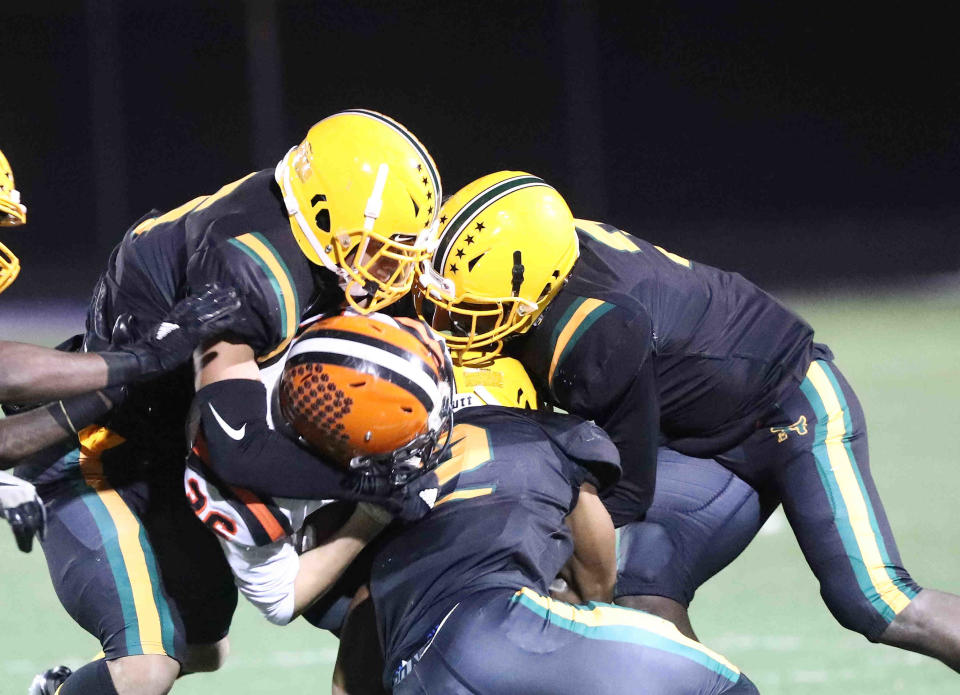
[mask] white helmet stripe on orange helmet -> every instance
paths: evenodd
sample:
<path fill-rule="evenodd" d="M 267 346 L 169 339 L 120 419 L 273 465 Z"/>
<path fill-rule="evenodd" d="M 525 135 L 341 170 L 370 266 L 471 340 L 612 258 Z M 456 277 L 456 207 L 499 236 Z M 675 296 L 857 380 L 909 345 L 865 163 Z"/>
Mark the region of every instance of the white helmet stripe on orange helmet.
<path fill-rule="evenodd" d="M 389 374 L 395 375 L 417 387 L 410 390 L 421 402 L 428 413 L 432 413 L 439 408 L 442 398 L 435 379 L 431 379 L 422 369 L 401 357 L 381 348 L 361 343 L 359 336 L 355 339 L 325 338 L 321 337 L 304 339 L 298 342 L 291 351 L 287 361 L 294 360 L 296 356 L 305 353 L 320 353 L 334 355 L 366 361 L 381 367 Z"/>

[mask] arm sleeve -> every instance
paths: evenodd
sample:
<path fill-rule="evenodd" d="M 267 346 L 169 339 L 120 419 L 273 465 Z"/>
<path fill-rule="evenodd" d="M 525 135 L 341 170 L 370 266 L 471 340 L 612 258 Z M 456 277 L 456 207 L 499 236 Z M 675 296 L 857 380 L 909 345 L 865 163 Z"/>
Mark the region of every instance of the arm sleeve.
<path fill-rule="evenodd" d="M 259 547 L 247 547 L 218 537 L 226 558 L 233 572 L 235 584 L 243 595 L 253 604 L 269 622 L 279 625 L 286 625 L 292 620 L 295 608 L 295 581 L 300 567 L 299 558 L 290 542 L 286 539 Z"/>
<path fill-rule="evenodd" d="M 281 310 L 276 293 L 272 288 L 265 272 L 251 257 L 227 239 L 211 244 L 203 244 L 189 259 L 186 272 L 188 291 L 197 289 L 206 284 L 216 282 L 222 286 L 236 288 L 241 300 L 241 305 L 231 324 L 231 335 L 252 348 L 257 355 L 264 355 L 285 339 L 281 322 Z"/>
<path fill-rule="evenodd" d="M 232 379 L 209 384 L 196 394 L 193 407 L 198 416 L 208 454 L 207 463 L 217 476 L 229 484 L 250 489 L 265 495 L 309 499 L 354 499 L 346 475 L 299 446 L 282 434 L 269 428 L 266 419 L 266 388 L 261 382 L 248 379 Z"/>
<path fill-rule="evenodd" d="M 552 389 L 561 406 L 572 413 L 595 421 L 609 436 L 619 451 L 622 476 L 619 482 L 604 494 L 604 500 L 617 525 L 642 518 L 652 501 L 656 476 L 656 456 L 659 437 L 659 400 L 652 354 L 652 322 L 647 314 L 629 315 L 618 307 L 595 323 L 564 356 L 557 368 Z"/>

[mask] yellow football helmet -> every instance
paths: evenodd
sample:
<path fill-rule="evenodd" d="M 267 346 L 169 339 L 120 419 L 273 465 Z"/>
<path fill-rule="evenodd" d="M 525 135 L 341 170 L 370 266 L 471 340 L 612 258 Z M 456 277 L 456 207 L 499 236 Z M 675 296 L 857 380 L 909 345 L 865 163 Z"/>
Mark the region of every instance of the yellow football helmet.
<path fill-rule="evenodd" d="M 560 194 L 540 178 L 523 172 L 503 171 L 485 176 L 469 184 L 446 201 L 441 210 L 440 226 L 432 261 L 420 264 L 414 298 L 418 314 L 436 328 L 450 331 L 447 343 L 459 363 L 475 362 L 483 358 L 465 356 L 465 352 L 483 348 L 488 354 L 499 354 L 505 336 L 527 331 L 560 289 L 579 255 L 579 245 L 572 214 Z"/>
<path fill-rule="evenodd" d="M 521 363 L 515 359 L 502 356 L 491 357 L 480 353 L 470 353 L 469 358 L 484 361 L 476 366 L 454 365 L 454 374 L 457 392 L 454 398 L 454 410 L 483 405 L 496 405 L 534 410 L 538 409 L 538 398 L 534 387 L 527 373 Z"/>
<path fill-rule="evenodd" d="M 26 222 L 26 208 L 20 201 L 20 195 L 15 186 L 12 170 L 1 150 L 0 152 L 0 226 L 19 226 Z M 5 246 L 0 242 L 0 292 L 6 289 L 18 276 L 20 269 L 19 259 Z"/>
<path fill-rule="evenodd" d="M 339 275 L 350 306 L 360 313 L 370 313 L 393 303 L 412 288 L 415 265 L 427 254 L 439 208 L 442 188 L 436 166 L 424 146 L 403 126 L 378 112 L 357 109 L 336 113 L 312 126 L 302 143 L 290 150 L 276 168 L 275 177 L 280 186 L 293 232 L 303 252 L 310 260 Z M 369 302 L 359 305 L 368 296 Z"/>

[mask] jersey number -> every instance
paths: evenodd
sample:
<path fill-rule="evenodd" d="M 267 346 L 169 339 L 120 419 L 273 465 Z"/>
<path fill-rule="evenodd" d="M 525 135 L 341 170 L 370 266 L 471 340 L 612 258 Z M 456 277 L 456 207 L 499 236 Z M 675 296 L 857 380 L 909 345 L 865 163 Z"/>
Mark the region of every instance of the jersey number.
<path fill-rule="evenodd" d="M 199 519 L 209 528 L 213 531 L 228 539 L 236 535 L 237 529 L 234 522 L 219 512 L 211 509 L 204 514 L 208 499 L 201 489 L 196 479 L 188 478 L 187 482 L 189 489 L 186 495 L 191 507 Z"/>
<path fill-rule="evenodd" d="M 582 221 L 578 221 L 578 228 L 595 240 L 615 250 L 633 253 L 639 253 L 643 250 L 636 244 L 628 234 L 619 230 L 609 230 L 597 223 Z M 692 267 L 691 261 L 667 250 L 660 246 L 654 246 L 660 253 L 675 263 L 688 268 Z"/>
<path fill-rule="evenodd" d="M 435 469 L 435 473 L 441 486 L 461 475 L 478 469 L 490 461 L 493 457 L 488 433 L 484 428 L 468 424 L 455 425 L 451 435 L 453 441 L 451 457 Z M 435 507 L 448 502 L 469 499 L 492 494 L 495 490 L 495 486 L 477 486 L 461 485 L 459 481 L 455 489 L 437 500 Z"/>

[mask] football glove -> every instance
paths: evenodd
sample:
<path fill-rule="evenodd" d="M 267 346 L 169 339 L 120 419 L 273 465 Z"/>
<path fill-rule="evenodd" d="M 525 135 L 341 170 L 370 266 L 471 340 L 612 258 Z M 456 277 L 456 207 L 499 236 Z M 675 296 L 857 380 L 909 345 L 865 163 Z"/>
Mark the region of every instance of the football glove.
<path fill-rule="evenodd" d="M 46 525 L 46 513 L 44 504 L 31 483 L 0 470 L 0 512 L 11 525 L 19 549 L 26 553 L 31 552 L 34 535 L 44 540 Z"/>
<path fill-rule="evenodd" d="M 108 386 L 113 386 L 138 380 L 149 379 L 174 369 L 189 360 L 195 348 L 204 340 L 225 332 L 231 327 L 232 316 L 240 306 L 237 290 L 213 283 L 202 286 L 197 293 L 187 297 L 176 304 L 160 323 L 150 328 L 145 337 L 125 345 L 124 337 L 136 332 L 131 324 L 135 317 L 121 316 L 117 322 L 124 321 L 122 329 L 114 331 L 112 348 L 117 352 L 102 353 L 109 366 Z"/>
<path fill-rule="evenodd" d="M 369 502 L 380 507 L 399 521 L 408 522 L 416 521 L 422 518 L 434 507 L 440 487 L 435 473 L 428 472 L 397 488 L 389 477 L 366 473 L 349 477 L 349 483 L 352 489 L 352 498 L 361 501 Z"/>

